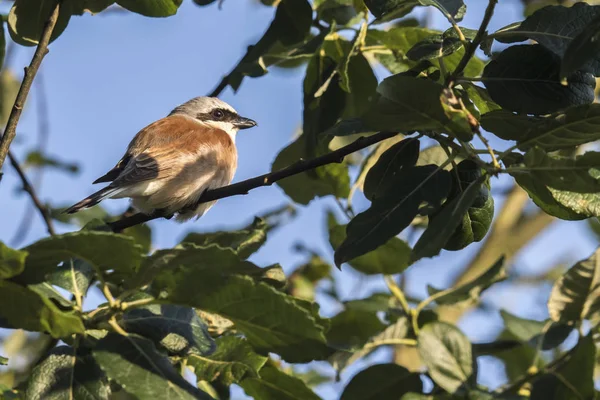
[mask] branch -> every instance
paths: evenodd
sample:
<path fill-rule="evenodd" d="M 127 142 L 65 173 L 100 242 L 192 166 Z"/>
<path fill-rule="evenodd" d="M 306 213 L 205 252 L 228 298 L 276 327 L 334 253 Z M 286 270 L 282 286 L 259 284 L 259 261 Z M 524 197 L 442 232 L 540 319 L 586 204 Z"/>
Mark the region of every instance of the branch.
<path fill-rule="evenodd" d="M 54 8 L 46 23 L 39 42 L 29 67 L 26 67 L 24 77 L 8 120 L 4 134 L 0 140 L 0 170 L 1 170 L 9 150 L 11 144 L 16 135 L 16 129 L 26 100 L 36 74 L 44 57 L 48 52 L 47 47 L 58 18 L 60 7 L 60 0 L 57 0 Z"/>
<path fill-rule="evenodd" d="M 466 49 L 465 53 L 463 57 L 460 61 L 457 67 L 450 77 L 448 81 L 450 84 L 455 81 L 458 76 L 461 75 L 471 58 L 474 56 L 475 52 L 486 34 L 486 30 L 493 15 L 495 7 L 498 1 L 499 0 L 489 0 L 482 22 L 478 31 L 474 39 Z"/>
<path fill-rule="evenodd" d="M 195 207 L 199 204 L 233 196 L 246 194 L 253 189 L 264 186 L 269 186 L 278 181 L 288 177 L 292 176 L 329 164 L 342 162 L 345 156 L 399 134 L 396 132 L 380 132 L 368 137 L 361 137 L 352 143 L 328 154 L 309 160 L 300 160 L 290 166 L 280 170 L 262 175 L 240 182 L 205 192 L 196 203 Z M 121 219 L 117 221 L 108 223 L 114 233 L 119 232 L 127 228 L 152 220 L 160 218 L 168 218 L 172 217 L 160 210 L 158 210 L 151 214 L 138 213 L 132 216 Z"/>
<path fill-rule="evenodd" d="M 55 235 L 55 232 L 52 220 L 47 208 L 45 206 L 40 200 L 35 191 L 14 155 L 9 151 L 8 156 L 10 163 L 17 173 L 21 181 L 23 186 L 23 190 L 28 193 L 34 204 L 37 209 L 41 215 L 46 225 L 49 235 Z"/>

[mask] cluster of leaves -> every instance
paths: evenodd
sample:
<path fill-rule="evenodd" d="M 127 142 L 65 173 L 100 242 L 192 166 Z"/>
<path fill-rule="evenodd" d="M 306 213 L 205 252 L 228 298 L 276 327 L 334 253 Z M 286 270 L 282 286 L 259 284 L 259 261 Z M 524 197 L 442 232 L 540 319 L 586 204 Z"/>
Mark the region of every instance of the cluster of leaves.
<path fill-rule="evenodd" d="M 303 158 L 315 158 L 346 142 L 379 131 L 399 132 L 348 161 L 303 172 L 277 183 L 294 202 L 304 206 L 316 197 L 336 196 L 349 219 L 341 223 L 330 213 L 326 224 L 337 267 L 347 264 L 366 275 L 384 275 L 391 292 L 343 302 L 343 310 L 331 318 L 323 318 L 314 300 L 317 287 L 332 277 L 331 266 L 316 254 L 286 278 L 280 265 L 258 266 L 247 260 L 267 241 L 267 233 L 282 221 L 270 214 L 237 231 L 190 234 L 176 247 L 151 252 L 150 228 L 137 227 L 116 235 L 100 220 L 108 217 L 96 209 L 72 219 L 53 211 L 52 218 L 84 226 L 76 232 L 48 237 L 19 250 L 0 244 L 0 327 L 44 333 L 65 344 L 57 347 L 53 341 L 25 379 L 0 393 L 8 398 L 112 398 L 121 394 L 136 398 L 227 399 L 234 383 L 255 399 L 318 399 L 311 386 L 323 380 L 297 373 L 289 364 L 325 361 L 338 373 L 382 346 L 411 347 L 423 368 L 419 373 L 394 363 L 373 365 L 355 375 L 340 395 L 342 399 L 387 399 L 594 398 L 595 339 L 600 321 L 600 253 L 574 265 L 555 282 L 548 304 L 548 321 L 524 320 L 503 311 L 505 331 L 492 343 L 472 343 L 455 325 L 439 320 L 438 307 L 461 307 L 474 304 L 485 289 L 507 278 L 503 257 L 473 279 L 446 290 L 429 287 L 429 298 L 408 301 L 392 277 L 423 258 L 437 256 L 442 250 L 457 251 L 482 240 L 490 229 L 494 212 L 491 177 L 508 173 L 544 212 L 561 219 L 576 220 L 600 216 L 599 152 L 585 151 L 582 146 L 600 139 L 600 106 L 595 103 L 595 77 L 600 75 L 597 33 L 600 28 L 600 5 L 543 6 L 524 20 L 492 33 L 486 31 L 497 1 L 491 0 L 478 30 L 458 26 L 467 11 L 463 0 L 314 0 L 280 0 L 266 31 L 222 82 L 237 91 L 245 78 L 264 76 L 270 68 L 306 68 L 303 89 L 303 126 L 299 136 L 274 159 L 274 171 Z M 63 0 L 54 39 L 64 31 L 71 16 L 118 6 L 146 16 L 165 17 L 176 13 L 181 0 Z M 21 45 L 36 45 L 56 0 L 16 0 L 6 19 L 11 38 Z M 478 383 L 477 356 L 522 360 L 507 372 L 511 382 L 493 392 Z M 407 14 L 422 7 L 433 7 L 447 18 L 450 28 L 443 32 L 422 27 Z M 108 301 L 92 310 L 83 310 L 83 299 L 97 287 Z M 76 168 L 33 152 L 28 164 Z M 370 206 L 355 214 L 351 201 L 360 191 Z M 508 147 L 498 152 L 482 136 L 482 128 Z M 408 230 L 422 234 L 413 245 L 398 237 Z M 573 331 L 578 333 L 577 344 L 566 352 L 562 344 Z M 379 83 L 372 69 L 380 64 L 391 75 Z M 513 44 L 498 53 L 492 51 L 495 42 Z M 184 371 L 194 371 L 196 385 L 183 378 Z M 487 64 L 474 53 L 480 48 L 491 59 Z M 472 143 L 479 137 L 486 148 L 477 150 Z M 582 321 L 589 321 L 592 329 L 583 335 Z M 556 349 L 551 360 L 541 351 Z M 202 7 L 215 0 L 193 0 Z M 57 288 L 73 294 L 66 299 Z"/>

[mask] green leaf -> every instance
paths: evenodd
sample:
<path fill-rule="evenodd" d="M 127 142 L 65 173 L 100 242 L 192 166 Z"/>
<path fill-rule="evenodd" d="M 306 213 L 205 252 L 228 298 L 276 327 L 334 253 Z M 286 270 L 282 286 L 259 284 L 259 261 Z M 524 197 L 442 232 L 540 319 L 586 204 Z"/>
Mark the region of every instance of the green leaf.
<path fill-rule="evenodd" d="M 44 280 L 46 275 L 54 270 L 59 262 L 66 261 L 70 258 L 78 258 L 89 263 L 97 270 L 102 271 L 113 270 L 116 275 L 131 276 L 142 260 L 142 252 L 141 247 L 135 244 L 134 240 L 127 236 L 97 231 L 79 231 L 45 238 L 23 249 L 29 253 L 25 266 L 25 270 L 16 279 L 20 282 L 32 283 Z"/>
<path fill-rule="evenodd" d="M 419 157 L 419 153 L 420 143 L 418 139 L 412 138 L 407 138 L 392 146 L 381 155 L 375 164 L 371 167 L 366 175 L 363 191 L 366 198 L 372 201 L 378 197 L 382 196 L 392 186 L 394 176 L 404 169 L 412 167 L 415 165 Z"/>
<path fill-rule="evenodd" d="M 117 4 L 126 9 L 132 12 L 149 17 L 167 17 L 176 14 L 179 7 L 182 3 L 182 0 L 116 0 Z"/>
<path fill-rule="evenodd" d="M 491 35 L 497 40 L 504 43 L 522 42 L 528 39 L 534 40 L 567 62 L 573 62 L 569 59 L 574 55 L 566 53 L 570 46 L 577 46 L 578 41 L 584 39 L 586 28 L 590 27 L 590 34 L 593 29 L 593 21 L 600 13 L 600 7 L 589 5 L 583 2 L 578 2 L 571 7 L 557 6 L 548 6 L 539 10 L 519 24 L 511 28 L 501 30 Z M 598 76 L 600 72 L 600 55 L 590 47 L 588 62 L 581 68 L 586 72 L 591 72 Z"/>
<path fill-rule="evenodd" d="M 294 202 L 301 204 L 306 205 L 316 197 L 324 197 L 330 195 L 343 198 L 348 196 L 350 183 L 347 166 L 340 164 L 330 164 L 323 167 L 320 167 L 315 170 L 315 174 L 311 174 L 304 172 L 276 182 Z M 289 166 L 301 159 L 306 158 L 306 136 L 302 135 L 294 142 L 280 152 L 273 163 L 272 167 L 272 171 L 276 171 Z"/>
<path fill-rule="evenodd" d="M 530 320 L 518 317 L 509 313 L 504 310 L 500 310 L 500 314 L 504 322 L 506 329 L 520 341 L 529 344 L 533 349 L 539 347 L 543 350 L 549 350 L 557 347 L 564 342 L 573 330 L 573 326 L 565 325 L 567 324 L 553 322 L 549 320 L 544 321 Z M 542 341 L 540 347 L 540 340 Z"/>
<path fill-rule="evenodd" d="M 433 6 L 437 8 L 449 19 L 456 21 L 461 21 L 467 9 L 462 0 L 365 0 L 365 3 L 371 12 L 379 19 L 386 21 L 404 16 L 411 11 L 416 6 Z"/>
<path fill-rule="evenodd" d="M 454 239 L 458 228 L 459 234 L 464 235 L 464 231 L 469 229 L 471 234 L 471 240 L 467 239 L 468 244 L 474 241 L 472 223 L 470 214 L 473 209 L 482 205 L 478 198 L 485 198 L 486 200 L 490 198 L 489 189 L 483 186 L 488 176 L 480 174 L 478 178 L 467 185 L 462 192 L 444 205 L 439 213 L 430 218 L 429 224 L 427 228 L 413 248 L 412 257 L 413 262 L 425 257 L 433 257 L 439 254 L 442 248 L 448 247 L 449 240 Z M 488 229 L 491 222 L 491 216 L 485 215 L 485 221 Z M 461 246 L 466 241 L 461 237 Z M 484 236 L 479 236 L 480 241 Z M 486 192 L 482 193 L 483 188 Z M 465 224 L 465 217 L 467 220 Z"/>
<path fill-rule="evenodd" d="M 9 69 L 5 68 L 0 71 L 0 127 L 4 128 L 6 124 L 10 114 L 18 92 L 20 88 L 21 83 Z"/>
<path fill-rule="evenodd" d="M 461 84 L 465 89 L 467 93 L 469 98 L 475 105 L 482 116 L 493 111 L 502 109 L 501 107 L 491 99 L 486 89 L 467 82 L 462 82 Z M 483 124 L 483 120 L 479 121 Z"/>
<path fill-rule="evenodd" d="M 96 400 L 108 400 L 111 394 L 110 386 L 105 376 L 93 359 L 88 356 L 76 355 L 74 348 L 67 346 L 60 346 L 52 349 L 48 355 L 34 368 L 28 381 L 25 395 L 27 399 L 68 400 L 83 400 L 92 398 Z"/>
<path fill-rule="evenodd" d="M 6 49 L 6 42 L 4 30 L 4 21 L 3 21 L 1 22 L 0 23 L 0 70 L 2 70 L 5 57 Z"/>
<path fill-rule="evenodd" d="M 0 279 L 6 279 L 10 278 L 19 274 L 24 270 L 25 266 L 25 261 L 28 254 L 26 251 L 21 251 L 10 248 L 0 241 Z"/>
<path fill-rule="evenodd" d="M 156 345 L 165 349 L 170 353 L 180 355 L 190 353 L 203 355 L 212 353 L 215 349 L 215 344 L 208 332 L 207 326 L 196 314 L 193 308 L 167 304 L 160 305 L 156 304 L 133 309 L 123 314 L 121 326 L 128 332 L 133 332 L 152 340 Z"/>
<path fill-rule="evenodd" d="M 95 274 L 94 268 L 88 263 L 79 259 L 70 259 L 54 270 L 47 275 L 47 281 L 51 284 L 62 288 L 74 294 L 78 291 L 81 295 L 85 296 Z"/>
<path fill-rule="evenodd" d="M 600 75 L 600 60 L 597 55 L 600 51 L 600 46 L 598 43 L 598 33 L 600 29 L 600 17 L 596 16 L 585 28 L 580 34 L 575 37 L 565 52 L 562 62 L 560 76 L 563 80 L 577 70 L 582 69 Z"/>
<path fill-rule="evenodd" d="M 335 252 L 335 261 L 338 266 L 346 262 L 376 249 L 398 234 L 409 225 L 418 213 L 427 212 L 428 209 L 437 209 L 441 203 L 448 195 L 451 181 L 449 172 L 432 165 L 416 167 L 403 170 L 394 177 L 394 183 L 390 185 L 391 189 L 380 197 L 374 199 L 370 208 L 354 217 L 347 226 L 346 230 L 347 236 Z"/>
<path fill-rule="evenodd" d="M 366 22 L 363 22 L 358 32 L 355 36 L 348 51 L 344 56 L 339 64 L 338 70 L 340 77 L 340 86 L 343 90 L 347 92 L 351 92 L 350 81 L 348 71 L 349 65 L 354 55 L 364 43 L 367 33 L 367 28 L 368 26 Z"/>
<path fill-rule="evenodd" d="M 464 284 L 451 289 L 445 290 L 443 294 L 438 290 L 428 285 L 427 289 L 430 296 L 435 296 L 435 302 L 440 305 L 450 305 L 469 300 L 473 301 L 478 299 L 482 292 L 488 288 L 493 284 L 504 280 L 507 276 L 504 266 L 504 259 L 502 256 L 500 259 L 474 279 Z"/>
<path fill-rule="evenodd" d="M 363 54 L 360 53 L 353 56 L 349 61 L 347 71 L 350 92 L 347 96 L 346 104 L 343 114 L 343 118 L 354 118 L 359 116 L 366 112 L 370 106 L 370 102 L 375 94 L 377 89 L 378 81 L 368 60 Z"/>
<path fill-rule="evenodd" d="M 103 11 L 115 3 L 115 0 L 80 0 L 72 6 L 73 15 L 82 15 L 87 12 L 93 15 Z"/>
<path fill-rule="evenodd" d="M 409 49 L 406 55 L 412 61 L 432 60 L 442 57 L 448 56 L 463 47 L 463 44 L 454 28 L 450 28 L 443 33 L 444 34 L 433 35 L 419 42 Z M 472 40 L 478 31 L 462 28 L 461 29 L 466 38 Z"/>
<path fill-rule="evenodd" d="M 356 347 L 362 347 L 367 340 L 383 330 L 385 326 L 377 316 L 375 312 L 353 309 L 346 309 L 334 316 L 331 320 L 330 328 L 327 332 L 327 341 L 332 347 L 339 348 L 348 349 Z"/>
<path fill-rule="evenodd" d="M 0 365 L 7 365 L 9 360 L 8 358 L 1 356 L 0 357 Z"/>
<path fill-rule="evenodd" d="M 19 44 L 26 46 L 34 46 L 38 44 L 45 26 L 51 15 L 56 5 L 56 0 L 16 0 L 9 13 L 7 21 L 10 35 L 13 40 Z M 66 0 L 61 2 L 59 14 L 57 21 L 50 38 L 50 42 L 56 39 L 66 28 L 72 14 L 72 8 L 74 4 L 74 0 Z"/>
<path fill-rule="evenodd" d="M 19 328 L 30 331 L 46 332 L 55 338 L 64 338 L 69 336 L 74 333 L 82 333 L 85 331 L 81 318 L 73 312 L 65 311 L 60 310 L 49 298 L 40 295 L 29 289 L 8 281 L 0 281 L 0 302 L 3 306 L 0 309 L 0 316 L 4 317 L 12 327 Z"/>
<path fill-rule="evenodd" d="M 304 362 L 324 358 L 329 352 L 325 345 L 325 321 L 318 316 L 317 304 L 305 302 L 282 293 L 263 283 L 258 283 L 247 277 L 232 275 L 228 276 L 216 269 L 208 270 L 199 269 L 194 264 L 189 270 L 167 271 L 160 274 L 154 279 L 152 289 L 157 293 L 164 292 L 168 294 L 166 300 L 178 304 L 184 304 L 218 314 L 232 321 L 259 353 L 270 352 L 280 354 L 283 359 L 289 362 Z"/>
<path fill-rule="evenodd" d="M 550 151 L 562 149 L 567 149 L 600 139 L 600 104 L 587 104 L 569 108 L 544 118 L 515 114 L 505 111 L 493 111 L 482 116 L 481 125 L 486 130 L 505 140 L 516 140 L 520 150 L 527 150 L 534 146 Z"/>
<path fill-rule="evenodd" d="M 243 380 L 240 385 L 244 390 L 247 395 L 255 399 L 266 400 L 318 400 L 321 398 L 310 390 L 303 381 L 295 377 L 289 375 L 270 365 L 266 365 L 260 371 L 260 378 L 255 378 L 249 377 Z"/>
<path fill-rule="evenodd" d="M 339 400 L 397 400 L 403 395 L 409 392 L 422 392 L 423 386 L 419 373 L 412 373 L 404 367 L 394 364 L 376 364 L 361 371 L 353 377 L 345 388 Z"/>
<path fill-rule="evenodd" d="M 246 259 L 255 252 L 266 242 L 268 225 L 265 220 L 257 217 L 250 225 L 242 229 L 234 231 L 221 231 L 206 233 L 190 233 L 181 241 L 184 243 L 192 243 L 201 246 L 206 246 L 210 244 L 216 244 L 219 246 L 233 249 L 241 259 Z"/>
<path fill-rule="evenodd" d="M 79 166 L 76 164 L 63 161 L 57 158 L 53 157 L 43 154 L 38 151 L 33 151 L 28 153 L 25 160 L 24 167 L 29 168 L 29 167 L 40 168 L 53 168 L 57 170 L 73 174 L 79 172 Z"/>
<path fill-rule="evenodd" d="M 445 87 L 429 79 L 421 79 L 409 76 L 395 75 L 385 79 L 379 86 L 377 90 L 379 96 L 371 108 L 362 118 L 366 126 L 371 130 L 394 131 L 431 130 L 431 131 L 449 133 L 465 140 L 470 140 L 473 134 L 470 129 L 466 115 L 461 115 L 459 119 L 449 118 L 441 102 Z"/>
<path fill-rule="evenodd" d="M 210 382 L 217 381 L 226 386 L 240 382 L 248 377 L 259 378 L 258 372 L 264 365 L 268 358 L 257 354 L 250 345 L 246 339 L 234 336 L 222 336 L 216 340 L 216 351 L 210 355 L 190 354 L 188 357 L 188 365 L 192 366 L 198 379 Z"/>
<path fill-rule="evenodd" d="M 552 320 L 569 323 L 574 322 L 580 322 L 591 311 L 590 307 L 593 303 L 596 296 L 591 294 L 600 286 L 600 247 L 589 257 L 576 263 L 559 278 L 555 283 L 552 289 L 548 303 L 549 314 Z"/>
<path fill-rule="evenodd" d="M 473 374 L 473 362 L 471 344 L 465 335 L 457 328 L 447 323 L 441 322 L 434 322 L 424 326 L 419 333 L 417 347 L 420 355 L 424 363 L 427 367 L 431 377 L 437 384 L 448 392 L 453 393 L 464 386 L 468 386 L 468 382 L 471 378 Z"/>
<path fill-rule="evenodd" d="M 125 336 L 111 332 L 98 341 L 92 353 L 95 360 L 110 379 L 115 381 L 136 398 L 145 399 L 155 398 L 160 399 L 201 399 L 212 400 L 210 396 L 188 383 L 174 368 L 169 359 L 158 352 L 150 340 L 132 334 Z"/>
<path fill-rule="evenodd" d="M 595 80 L 593 75 L 582 71 L 577 71 L 568 77 L 568 85 L 562 85 L 559 78 L 560 62 L 559 58 L 551 52 L 540 45 L 516 45 L 506 49 L 501 53 L 484 68 L 483 81 L 492 99 L 505 109 L 521 113 L 538 115 L 551 113 L 572 106 L 592 103 L 594 99 Z"/>
<path fill-rule="evenodd" d="M 548 213 L 564 219 L 582 219 L 588 216 L 600 215 L 600 182 L 596 179 L 598 162 L 600 153 L 588 152 L 581 156 L 574 158 L 570 158 L 547 154 L 539 148 L 531 148 L 524 157 L 512 154 L 504 159 L 505 163 L 509 166 L 510 173 L 516 180 L 530 195 L 534 202 Z"/>
<path fill-rule="evenodd" d="M 376 274 L 395 274 L 404 271 L 410 264 L 410 247 L 406 242 L 396 237 L 390 239 L 375 250 L 348 261 L 351 267 L 365 274 L 371 275 Z M 347 226 L 339 225 L 332 213 L 328 213 L 329 242 L 335 251 L 345 240 Z"/>
<path fill-rule="evenodd" d="M 312 22 L 312 8 L 307 0 L 282 0 L 279 4 L 276 11 L 275 17 L 272 24 L 278 33 L 278 39 L 285 45 L 291 45 L 303 41 L 309 33 Z"/>
<path fill-rule="evenodd" d="M 356 9 L 353 4 L 353 0 L 324 0 L 314 4 L 320 20 L 322 20 L 330 24 L 334 22 L 338 25 L 353 25 L 359 21 L 362 17 L 362 15 L 358 14 Z"/>

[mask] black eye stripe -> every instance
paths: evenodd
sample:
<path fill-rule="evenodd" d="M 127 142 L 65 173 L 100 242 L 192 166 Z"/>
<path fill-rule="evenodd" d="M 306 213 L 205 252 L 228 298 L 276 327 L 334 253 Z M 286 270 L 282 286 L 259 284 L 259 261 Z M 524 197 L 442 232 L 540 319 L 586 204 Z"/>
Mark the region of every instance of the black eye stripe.
<path fill-rule="evenodd" d="M 202 121 L 214 121 L 229 122 L 234 121 L 239 117 L 236 113 L 229 110 L 220 108 L 207 113 L 201 113 L 197 114 L 196 118 Z M 213 114 L 215 111 L 219 111 L 223 113 L 223 117 L 219 118 L 215 118 Z"/>

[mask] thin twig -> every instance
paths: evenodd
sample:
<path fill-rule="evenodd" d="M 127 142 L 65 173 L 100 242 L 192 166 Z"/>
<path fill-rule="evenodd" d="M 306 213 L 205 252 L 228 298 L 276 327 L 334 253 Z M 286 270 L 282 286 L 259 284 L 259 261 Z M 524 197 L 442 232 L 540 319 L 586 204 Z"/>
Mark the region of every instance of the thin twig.
<path fill-rule="evenodd" d="M 466 47 L 464 56 L 463 56 L 454 72 L 450 76 L 447 84 L 452 85 L 456 78 L 461 75 L 470 60 L 474 55 L 478 47 L 481 43 L 486 33 L 487 28 L 492 17 L 498 0 L 489 0 L 482 22 L 476 35 L 472 42 Z"/>
<path fill-rule="evenodd" d="M 24 77 L 9 117 L 4 134 L 0 140 L 0 170 L 1 170 L 9 151 L 10 146 L 16 135 L 16 129 L 26 100 L 36 74 L 44 57 L 48 52 L 47 47 L 58 18 L 61 2 L 57 0 L 54 8 L 46 23 L 39 42 L 29 67 L 25 68 Z"/>
<path fill-rule="evenodd" d="M 9 150 L 8 154 L 9 160 L 12 166 L 18 174 L 23 186 L 23 190 L 28 193 L 35 206 L 41 215 L 46 225 L 48 233 L 51 235 L 55 235 L 56 233 L 53 224 L 52 219 L 47 208 L 41 201 L 37 195 L 36 192 L 13 154 Z"/>
<path fill-rule="evenodd" d="M 406 298 L 406 297 L 398 285 L 397 285 L 392 276 L 388 275 L 385 275 L 384 278 L 387 286 L 390 291 L 399 302 L 404 312 L 407 316 L 411 316 L 411 309 Z"/>
<path fill-rule="evenodd" d="M 337 163 L 341 163 L 345 157 L 350 154 L 396 135 L 396 132 L 380 132 L 368 137 L 361 137 L 352 143 L 328 154 L 309 160 L 300 160 L 290 166 L 274 172 L 269 173 L 237 183 L 212 190 L 208 190 L 201 196 L 196 205 L 232 196 L 247 194 L 250 190 L 265 186 L 269 186 L 278 181 L 328 164 Z M 170 216 L 160 210 L 150 214 L 138 213 L 130 217 L 123 218 L 117 221 L 108 223 L 113 232 L 119 232 L 127 228 L 159 218 L 170 218 Z"/>

